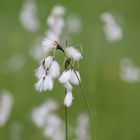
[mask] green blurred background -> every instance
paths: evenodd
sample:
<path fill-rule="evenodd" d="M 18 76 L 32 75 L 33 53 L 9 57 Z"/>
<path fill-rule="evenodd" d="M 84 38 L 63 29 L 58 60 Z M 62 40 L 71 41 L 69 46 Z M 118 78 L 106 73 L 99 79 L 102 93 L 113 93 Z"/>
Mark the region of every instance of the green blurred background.
<path fill-rule="evenodd" d="M 140 140 L 140 81 L 138 80 L 131 82 L 124 81 L 120 76 L 120 63 L 123 58 L 127 58 L 131 59 L 136 67 L 140 67 L 140 48 L 140 20 L 139 16 L 140 10 L 139 6 L 140 1 L 136 0 L 129 0 L 125 1 L 119 0 L 104 0 L 100 1 L 94 0 L 78 1 L 72 0 L 68 1 L 64 0 L 42 0 L 36 1 L 37 9 L 37 13 L 40 23 L 40 29 L 36 32 L 30 32 L 23 27 L 19 19 L 20 12 L 23 5 L 23 1 L 17 0 L 0 0 L 0 90 L 6 90 L 10 91 L 14 99 L 14 103 L 10 117 L 5 125 L 0 128 L 0 140 L 13 140 L 11 132 L 13 124 L 20 123 L 20 136 L 19 140 L 46 140 L 42 133 L 42 130 L 35 126 L 31 119 L 31 113 L 33 108 L 39 105 L 47 99 L 53 99 L 62 105 L 64 96 L 62 85 L 56 81 L 52 92 L 38 94 L 33 87 L 36 80 L 34 76 L 34 72 L 39 63 L 32 58 L 29 52 L 30 49 L 34 44 L 37 37 L 42 37 L 47 29 L 46 23 L 46 19 L 49 15 L 53 7 L 58 4 L 64 6 L 66 10 L 66 16 L 72 13 L 76 13 L 81 19 L 82 28 L 79 33 L 70 35 L 70 39 L 69 44 L 75 45 L 80 43 L 83 47 L 83 59 L 80 63 L 80 71 L 84 86 L 93 115 L 95 119 L 95 123 L 94 125 L 96 129 L 97 140 Z M 119 23 L 123 33 L 123 36 L 121 40 L 112 42 L 107 41 L 103 29 L 103 25 L 100 17 L 103 12 L 108 12 L 114 15 Z M 77 116 L 82 112 L 87 112 L 85 103 L 79 87 L 75 87 L 73 91 L 74 99 L 73 105 L 69 109 L 69 123 L 74 126 L 75 125 Z M 10 70 L 10 68 L 15 67 L 15 64 L 7 66 L 12 57 L 17 55 L 23 58 L 24 62 L 23 66 L 19 69 Z M 63 119 L 64 112 L 63 107 L 57 113 Z"/>

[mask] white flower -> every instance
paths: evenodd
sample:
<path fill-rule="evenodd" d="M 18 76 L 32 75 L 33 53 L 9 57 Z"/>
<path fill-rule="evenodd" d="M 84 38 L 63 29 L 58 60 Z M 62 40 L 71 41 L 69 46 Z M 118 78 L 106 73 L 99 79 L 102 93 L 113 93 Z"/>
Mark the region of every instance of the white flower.
<path fill-rule="evenodd" d="M 55 20 L 55 24 L 53 28 L 54 33 L 58 35 L 62 35 L 61 34 L 63 30 L 64 25 L 65 27 L 65 23 L 63 18 L 59 18 Z"/>
<path fill-rule="evenodd" d="M 49 30 L 49 33 L 48 31 L 49 35 L 51 33 L 59 35 L 62 33 L 62 30 L 65 25 L 64 19 L 60 17 L 58 18 L 57 18 L 53 16 L 49 16 L 48 21 L 47 21 L 49 26 L 53 29 Z M 48 33 L 47 35 L 48 37 Z M 49 39 L 50 39 L 50 38 L 49 37 Z"/>
<path fill-rule="evenodd" d="M 5 91 L 0 91 L 0 128 L 4 127 L 7 122 L 11 116 L 11 114 L 13 106 L 14 99 L 12 95 L 9 91 L 3 90 Z"/>
<path fill-rule="evenodd" d="M 35 76 L 39 79 L 43 77 L 45 75 L 47 68 L 49 68 L 53 60 L 53 57 L 51 56 L 47 56 L 49 57 L 45 58 L 45 60 L 42 60 L 38 69 L 36 69 L 35 74 Z"/>
<path fill-rule="evenodd" d="M 67 92 L 70 91 L 72 91 L 72 84 L 71 86 L 70 82 L 66 82 L 65 84 L 64 82 L 64 86 Z"/>
<path fill-rule="evenodd" d="M 35 32 L 39 30 L 40 28 L 40 22 L 36 14 L 37 12 L 37 6 L 35 1 L 33 0 L 25 0 L 24 2 L 23 0 L 23 4 L 20 14 L 20 21 L 24 27 L 26 29 L 31 32 Z"/>
<path fill-rule="evenodd" d="M 59 77 L 60 73 L 60 67 L 58 63 L 54 60 L 51 65 L 50 67 L 50 71 L 49 69 L 51 77 L 55 79 L 55 78 Z"/>
<path fill-rule="evenodd" d="M 37 68 L 35 72 L 35 76 L 39 79 L 43 77 L 45 73 L 45 69 L 44 69 L 42 64 L 38 67 L 40 68 Z"/>
<path fill-rule="evenodd" d="M 61 6 L 56 6 L 53 8 L 52 15 L 57 16 L 63 16 L 65 12 L 65 8 Z"/>
<path fill-rule="evenodd" d="M 65 84 L 63 83 L 67 83 L 70 77 L 71 71 L 69 70 L 67 71 L 66 69 L 62 74 L 59 79 L 60 83 Z"/>
<path fill-rule="evenodd" d="M 80 79 L 80 75 L 78 71 L 74 71 L 72 68 L 69 80 L 72 84 L 77 85 L 79 84 Z"/>
<path fill-rule="evenodd" d="M 68 33 L 72 34 L 76 34 L 81 32 L 83 26 L 82 25 L 82 21 L 79 15 L 73 14 L 68 16 L 66 21 L 66 25 L 68 32 Z"/>
<path fill-rule="evenodd" d="M 55 42 L 52 41 L 47 38 L 43 38 L 45 39 L 41 42 L 41 44 L 43 48 L 42 48 L 44 52 L 48 54 L 55 48 L 56 48 L 56 46 Z"/>
<path fill-rule="evenodd" d="M 33 108 L 32 113 L 32 120 L 35 124 L 37 126 L 40 128 L 42 128 L 46 127 L 46 126 L 48 119 L 45 119 L 49 117 L 47 116 L 53 113 L 52 112 L 56 111 L 58 109 L 58 105 L 57 102 L 53 101 L 55 100 L 48 99 L 48 100 L 41 104 L 42 105 L 36 106 L 37 107 Z"/>
<path fill-rule="evenodd" d="M 64 100 L 64 105 L 68 107 L 71 106 L 73 99 L 72 93 L 69 91 L 66 93 L 66 96 Z"/>
<path fill-rule="evenodd" d="M 40 92 L 43 90 L 44 84 L 44 79 L 42 77 L 35 85 L 35 89 Z"/>
<path fill-rule="evenodd" d="M 72 47 L 69 47 L 65 49 L 66 56 L 74 60 L 74 61 L 78 61 L 78 60 L 82 59 L 82 56 L 80 52 L 76 49 Z"/>
<path fill-rule="evenodd" d="M 55 17 L 53 16 L 49 16 L 47 20 L 47 24 L 52 27 L 53 26 L 55 25 Z"/>
<path fill-rule="evenodd" d="M 49 68 L 51 65 L 53 61 L 53 56 L 47 56 L 49 57 L 45 58 L 45 64 L 44 62 L 45 68 Z"/>
<path fill-rule="evenodd" d="M 50 75 L 46 75 L 44 80 L 44 84 L 43 89 L 44 91 L 48 90 L 52 90 L 53 86 L 53 82 L 51 76 Z"/>
<path fill-rule="evenodd" d="M 46 34 L 48 35 L 46 35 L 48 39 L 53 41 L 53 42 L 57 41 L 57 42 L 61 41 L 59 39 L 59 35 L 57 34 L 52 30 L 49 31 L 48 30 Z"/>
<path fill-rule="evenodd" d="M 52 90 L 53 86 L 53 82 L 51 76 L 49 75 L 47 75 L 45 76 L 38 81 L 35 85 L 35 89 L 40 92 L 42 91 L 51 90 Z"/>
<path fill-rule="evenodd" d="M 103 27 L 106 37 L 107 41 L 112 42 L 118 41 L 122 39 L 123 35 L 123 32 L 120 26 L 116 21 L 115 17 L 110 13 L 102 13 L 101 16 L 101 20 L 102 20 L 104 24 Z"/>

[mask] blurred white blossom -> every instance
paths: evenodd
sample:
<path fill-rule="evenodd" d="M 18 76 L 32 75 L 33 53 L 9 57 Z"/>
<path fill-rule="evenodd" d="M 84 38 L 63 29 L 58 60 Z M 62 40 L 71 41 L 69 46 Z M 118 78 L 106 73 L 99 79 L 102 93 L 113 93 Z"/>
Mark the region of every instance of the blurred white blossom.
<path fill-rule="evenodd" d="M 6 124 L 10 117 L 13 105 L 13 97 L 10 92 L 5 90 L 6 91 L 1 91 L 0 94 L 0 127 L 2 127 Z"/>
<path fill-rule="evenodd" d="M 45 37 L 41 43 L 42 47 L 42 49 L 45 53 L 45 54 L 49 55 L 53 50 L 57 48 L 57 44 L 56 40 L 52 41 L 46 37 Z"/>
<path fill-rule="evenodd" d="M 77 121 L 77 126 L 75 130 L 76 140 L 90 140 L 89 126 L 90 126 L 89 122 L 89 118 L 87 114 L 83 113 L 79 115 Z"/>
<path fill-rule="evenodd" d="M 38 127 L 43 129 L 43 133 L 46 138 L 52 140 L 64 140 L 64 125 L 62 120 L 55 112 L 58 108 L 58 104 L 53 100 L 47 100 L 46 102 L 39 106 L 33 109 L 32 114 L 32 120 Z"/>
<path fill-rule="evenodd" d="M 106 39 L 110 42 L 112 42 L 119 41 L 121 38 L 122 40 L 123 34 L 122 30 L 120 26 L 116 21 L 115 17 L 110 13 L 102 13 L 101 15 L 101 19 L 104 25 L 103 24 L 104 33 L 105 31 Z"/>
<path fill-rule="evenodd" d="M 25 29 L 26 29 L 31 32 L 35 32 L 39 30 L 40 26 L 40 22 L 37 16 L 37 8 L 35 0 L 25 0 L 23 3 L 22 10 L 21 8 L 20 15 L 20 20 Z"/>
<path fill-rule="evenodd" d="M 47 115 L 51 113 L 52 112 L 56 111 L 58 107 L 58 105 L 54 100 L 48 99 L 47 101 L 43 103 L 39 106 L 34 108 L 32 112 L 32 121 L 37 125 L 35 126 L 41 127 L 41 128 L 45 126 L 47 117 Z"/>
<path fill-rule="evenodd" d="M 23 127 L 21 123 L 19 122 L 12 122 L 10 126 L 10 140 L 21 140 L 22 138 L 22 134 L 21 134 L 23 130 Z"/>
<path fill-rule="evenodd" d="M 73 34 L 79 33 L 82 29 L 82 22 L 79 16 L 75 14 L 71 14 L 73 15 L 69 15 L 66 20 L 66 28 L 68 31 L 68 33 Z"/>
<path fill-rule="evenodd" d="M 23 68 L 24 64 L 25 64 L 25 60 L 23 55 L 21 54 L 16 54 L 12 56 L 8 62 L 6 66 L 7 67 L 7 71 L 10 72 L 16 72 Z"/>
<path fill-rule="evenodd" d="M 45 57 L 45 54 L 42 50 L 40 42 L 42 41 L 42 37 L 40 36 L 38 36 L 35 40 L 33 44 L 31 45 L 29 50 L 29 54 L 32 58 L 38 62 L 41 60 Z"/>
<path fill-rule="evenodd" d="M 123 58 L 120 63 L 120 76 L 123 81 L 130 83 L 139 82 L 140 80 L 140 68 L 135 66 L 134 65 L 131 59 L 127 58 Z"/>
<path fill-rule="evenodd" d="M 43 133 L 45 137 L 50 139 L 53 140 L 64 140 L 64 126 L 63 122 L 60 117 L 53 113 L 49 114 L 48 115 L 46 121 L 46 125 L 44 129 L 44 132 Z"/>
<path fill-rule="evenodd" d="M 54 42 L 55 41 L 59 42 L 60 40 L 60 38 L 62 34 L 63 29 L 65 25 L 64 16 L 65 12 L 65 8 L 62 6 L 56 5 L 58 6 L 54 6 L 52 10 L 52 11 L 47 20 L 48 30 L 46 32 L 46 37 L 49 41 L 50 40 Z"/>
<path fill-rule="evenodd" d="M 38 128 L 42 129 L 44 135 L 46 139 L 55 140 L 64 140 L 65 136 L 65 132 L 64 121 L 60 116 L 58 116 L 56 112 L 57 112 L 59 108 L 59 104 L 55 101 L 51 99 L 48 99 L 48 100 L 33 109 L 31 114 L 31 118 L 33 122 Z M 89 118 L 87 114 L 86 113 L 83 113 L 79 114 L 76 122 L 76 126 L 74 128 L 70 123 L 69 126 L 70 131 L 69 135 L 70 137 L 73 136 L 75 137 L 75 140 L 90 140 L 89 126 L 90 126 L 89 122 Z"/>
<path fill-rule="evenodd" d="M 50 54 L 52 50 L 56 47 L 57 44 L 56 41 L 59 42 L 63 31 L 63 29 L 65 25 L 64 18 L 63 19 L 65 12 L 65 8 L 62 6 L 57 5 L 53 7 L 51 12 L 48 18 L 47 19 L 47 29 L 45 35 L 45 37 L 43 37 L 43 40 L 39 38 L 38 37 L 35 41 L 35 44 L 30 48 L 29 52 L 32 58 L 33 58 L 38 61 L 42 60 L 45 57 Z M 41 45 L 40 43 L 41 41 Z"/>
<path fill-rule="evenodd" d="M 52 15 L 57 16 L 64 16 L 65 12 L 65 8 L 62 6 L 58 5 L 54 7 L 52 11 Z"/>

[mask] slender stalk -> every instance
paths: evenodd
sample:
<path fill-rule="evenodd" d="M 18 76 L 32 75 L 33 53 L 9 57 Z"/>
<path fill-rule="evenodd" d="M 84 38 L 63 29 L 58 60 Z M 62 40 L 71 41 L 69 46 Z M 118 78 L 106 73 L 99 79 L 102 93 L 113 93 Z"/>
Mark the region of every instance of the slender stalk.
<path fill-rule="evenodd" d="M 68 140 L 68 109 L 66 105 L 64 105 L 65 107 L 65 140 Z M 66 88 L 65 91 L 66 95 L 67 93 L 66 92 Z"/>
<path fill-rule="evenodd" d="M 89 104 L 87 98 L 87 97 L 84 90 L 82 83 L 77 74 L 75 70 L 73 68 L 75 75 L 76 73 L 76 76 L 80 84 L 80 87 L 83 94 L 84 98 L 87 108 L 90 120 L 91 124 L 92 135 L 94 138 L 94 140 L 96 140 L 96 132 L 95 128 L 93 124 L 93 122 L 95 122 L 93 118 L 91 113 Z M 65 52 L 66 51 L 63 52 L 66 57 L 67 58 L 68 58 Z M 71 63 L 70 62 L 71 67 L 73 67 Z"/>
<path fill-rule="evenodd" d="M 68 112 L 66 105 L 65 108 L 65 140 L 68 140 L 68 123 L 67 110 Z"/>
<path fill-rule="evenodd" d="M 91 124 L 92 135 L 94 138 L 94 140 L 96 140 L 96 132 L 95 128 L 93 124 L 93 122 L 95 122 L 92 116 L 92 114 L 90 110 L 90 107 L 88 102 L 87 97 L 84 90 L 83 85 L 78 76 L 75 70 L 74 71 L 78 80 L 80 84 L 81 90 L 83 94 L 84 98 L 87 108 L 90 120 Z"/>

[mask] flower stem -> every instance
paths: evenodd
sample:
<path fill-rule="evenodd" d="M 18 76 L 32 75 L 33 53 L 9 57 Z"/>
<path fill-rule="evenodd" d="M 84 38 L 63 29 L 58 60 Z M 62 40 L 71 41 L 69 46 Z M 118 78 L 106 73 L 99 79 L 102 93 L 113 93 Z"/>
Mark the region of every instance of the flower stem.
<path fill-rule="evenodd" d="M 94 138 L 94 140 L 96 140 L 96 132 L 95 128 L 93 124 L 93 122 L 95 122 L 93 118 L 91 113 L 90 108 L 87 97 L 84 90 L 83 85 L 77 74 L 75 70 L 73 68 L 75 75 L 76 73 L 76 76 L 80 84 L 80 87 L 83 94 L 84 98 L 87 108 L 90 120 L 91 125 L 92 135 Z M 66 58 L 68 58 L 65 52 L 66 51 L 63 52 Z M 73 67 L 71 63 L 70 62 L 71 67 Z"/>
<path fill-rule="evenodd" d="M 84 98 L 87 108 L 90 120 L 91 124 L 92 135 L 94 138 L 94 140 L 96 140 L 96 133 L 95 128 L 93 124 L 94 120 L 91 113 L 89 104 L 87 98 L 87 97 L 84 90 L 83 85 L 78 76 L 75 70 L 74 69 L 74 73 L 75 73 L 78 80 L 80 84 L 81 90 L 83 94 Z"/>
<path fill-rule="evenodd" d="M 54 49 L 53 53 L 53 57 L 55 57 L 56 51 L 56 49 Z"/>
<path fill-rule="evenodd" d="M 68 111 L 66 105 L 65 108 L 65 140 L 68 140 L 68 124 L 67 111 Z"/>

